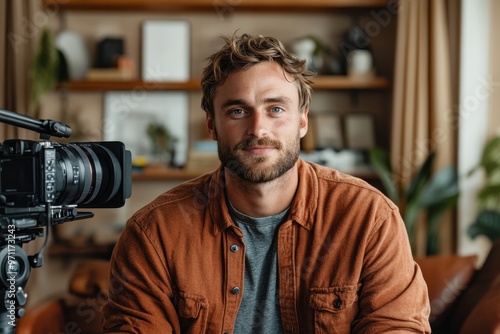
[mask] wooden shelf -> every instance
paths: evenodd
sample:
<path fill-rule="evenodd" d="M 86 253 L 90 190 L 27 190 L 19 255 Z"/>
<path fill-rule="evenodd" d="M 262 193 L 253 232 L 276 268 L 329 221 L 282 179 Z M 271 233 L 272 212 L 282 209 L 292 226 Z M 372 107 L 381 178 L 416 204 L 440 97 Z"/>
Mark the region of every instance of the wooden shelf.
<path fill-rule="evenodd" d="M 60 88 L 72 91 L 94 91 L 117 90 L 191 90 L 197 90 L 201 89 L 200 81 L 193 79 L 186 82 L 147 82 L 139 80 L 127 81 L 89 81 L 85 80 L 77 81 L 71 81 L 60 84 Z"/>
<path fill-rule="evenodd" d="M 390 5 L 388 0 L 235 0 L 231 1 L 223 0 L 67 0 L 63 1 L 59 0 L 41 0 L 46 7 L 56 9 L 60 8 L 70 10 L 126 10 L 155 11 L 159 10 L 178 11 L 216 11 L 229 13 L 238 10 L 270 10 L 274 9 L 284 11 L 294 11 L 316 10 L 340 8 L 359 8 L 382 7 Z"/>
<path fill-rule="evenodd" d="M 188 168 L 174 169 L 170 169 L 164 168 L 154 167 L 152 168 L 145 168 L 141 173 L 135 172 L 132 175 L 133 181 L 149 181 L 172 180 L 186 180 L 190 179 L 195 178 L 204 174 L 212 171 L 213 170 L 193 169 Z M 374 180 L 378 179 L 378 175 L 374 171 L 368 170 L 364 168 L 359 170 L 343 171 L 349 174 L 360 178 L 366 180 Z"/>
<path fill-rule="evenodd" d="M 140 80 L 128 81 L 71 81 L 60 84 L 60 88 L 72 91 L 94 91 L 117 90 L 179 90 L 192 91 L 201 89 L 201 85 L 199 79 L 192 79 L 187 82 L 145 82 Z M 355 89 L 381 89 L 388 88 L 390 83 L 388 79 L 384 77 L 364 78 L 352 78 L 345 76 L 318 76 L 313 81 L 313 89 L 320 90 L 327 90 L 334 89 L 338 90 Z"/>
<path fill-rule="evenodd" d="M 212 170 L 195 169 L 189 168 L 181 168 L 175 169 L 171 168 L 147 167 L 140 172 L 133 172 L 132 177 L 133 181 L 144 181 L 167 180 L 186 180 L 190 179 L 195 178 L 204 174 Z"/>
<path fill-rule="evenodd" d="M 320 90 L 345 89 L 383 89 L 388 88 L 390 84 L 389 79 L 384 77 L 362 78 L 354 78 L 346 76 L 337 76 L 319 76 L 313 79 L 313 89 Z"/>

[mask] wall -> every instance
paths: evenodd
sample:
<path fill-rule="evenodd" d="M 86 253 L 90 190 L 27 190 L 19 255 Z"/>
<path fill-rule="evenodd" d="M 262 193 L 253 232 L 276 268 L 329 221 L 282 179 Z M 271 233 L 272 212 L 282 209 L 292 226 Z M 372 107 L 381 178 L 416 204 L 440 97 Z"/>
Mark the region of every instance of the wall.
<path fill-rule="evenodd" d="M 460 186 L 461 194 L 458 207 L 458 252 L 462 254 L 480 254 L 480 260 L 484 259 L 489 247 L 489 242 L 482 237 L 472 240 L 466 235 L 466 230 L 476 216 L 476 195 L 482 184 L 483 179 L 481 173 L 475 173 L 472 177 L 467 176 L 468 172 L 479 163 L 481 149 L 485 144 L 488 126 L 488 114 L 492 95 L 490 57 L 490 34 L 491 0 L 462 0 L 461 46 L 459 108 L 460 114 L 458 149 L 458 169 L 460 177 Z"/>

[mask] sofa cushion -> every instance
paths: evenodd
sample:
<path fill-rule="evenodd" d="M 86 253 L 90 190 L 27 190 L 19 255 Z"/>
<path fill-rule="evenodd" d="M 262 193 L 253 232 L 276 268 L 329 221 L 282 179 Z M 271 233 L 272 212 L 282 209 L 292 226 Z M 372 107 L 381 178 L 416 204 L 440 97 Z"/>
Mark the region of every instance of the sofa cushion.
<path fill-rule="evenodd" d="M 462 328 L 460 334 L 466 334 L 489 333 L 500 334 L 500 275 L 490 289 L 474 308 L 472 312 L 468 315 Z"/>
<path fill-rule="evenodd" d="M 427 284 L 429 297 L 431 308 L 431 313 L 429 319 L 432 329 L 434 333 L 443 331 L 450 314 L 451 307 L 458 297 L 467 286 L 476 271 L 476 266 L 477 256 L 439 255 L 441 256 L 418 257 L 414 259 L 420 267 L 424 278 Z"/>
<path fill-rule="evenodd" d="M 450 322 L 450 328 L 452 333 L 459 333 L 466 319 L 491 288 L 500 275 L 500 240 L 497 240 L 493 245 L 484 263 L 478 272 L 474 276 L 466 290 L 462 294 L 453 308 L 453 313 Z"/>
<path fill-rule="evenodd" d="M 103 320 L 103 308 L 107 301 L 103 294 L 92 297 L 81 297 L 71 296 L 64 299 L 64 303 L 65 315 L 64 319 L 65 323 L 65 332 L 60 331 L 54 332 L 54 334 L 59 333 L 67 333 L 92 334 L 101 333 L 101 328 Z M 51 332 L 44 332 L 50 334 Z"/>
<path fill-rule="evenodd" d="M 18 334 L 36 334 L 59 333 L 65 329 L 65 309 L 63 299 L 57 298 L 44 301 L 34 307 L 32 307 L 26 312 L 26 316 L 17 320 L 15 331 Z"/>

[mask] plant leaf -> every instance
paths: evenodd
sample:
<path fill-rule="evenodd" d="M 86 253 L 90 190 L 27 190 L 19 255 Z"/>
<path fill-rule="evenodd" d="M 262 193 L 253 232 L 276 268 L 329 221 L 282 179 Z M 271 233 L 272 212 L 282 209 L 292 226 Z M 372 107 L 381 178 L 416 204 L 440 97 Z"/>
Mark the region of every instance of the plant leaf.
<path fill-rule="evenodd" d="M 415 200 L 419 208 L 427 208 L 427 244 L 426 255 L 433 255 L 438 253 L 439 228 L 440 222 L 444 213 L 456 205 L 459 196 L 458 177 L 455 167 L 449 166 L 442 169 L 436 174 L 425 184 Z"/>
<path fill-rule="evenodd" d="M 34 111 L 38 106 L 43 95 L 54 88 L 57 82 L 58 51 L 55 47 L 51 32 L 45 27 L 41 34 L 37 49 L 31 65 L 31 78 L 32 80 L 30 108 L 30 116 L 35 116 Z"/>
<path fill-rule="evenodd" d="M 494 170 L 500 167 L 500 136 L 496 136 L 489 140 L 486 145 L 483 151 L 481 159 L 480 165 L 485 168 L 486 172 L 488 175 Z"/>
<path fill-rule="evenodd" d="M 426 255 L 434 255 L 438 254 L 439 242 L 439 227 L 443 216 L 446 212 L 457 204 L 459 196 L 458 188 L 457 186 L 457 191 L 452 195 L 450 191 L 450 196 L 444 197 L 439 201 L 428 207 L 427 214 L 428 225 L 427 234 L 427 246 Z"/>
<path fill-rule="evenodd" d="M 500 203 L 500 184 L 495 184 L 493 185 L 487 185 L 482 189 L 481 190 L 478 195 L 479 206 L 484 209 L 488 208 L 488 203 L 491 202 L 495 203 Z"/>
<path fill-rule="evenodd" d="M 473 239 L 480 235 L 484 235 L 493 241 L 500 238 L 500 212 L 492 210 L 482 210 L 478 215 L 474 223 L 468 228 L 467 232 L 472 239 Z"/>
<path fill-rule="evenodd" d="M 414 253 L 415 250 L 415 228 L 417 219 L 421 211 L 420 207 L 418 206 L 416 202 L 407 202 L 405 208 L 403 216 L 405 226 L 409 237 L 411 248 Z"/>
<path fill-rule="evenodd" d="M 435 158 L 435 152 L 431 152 L 428 156 L 415 177 L 412 181 L 407 191 L 406 196 L 407 202 L 412 202 L 414 198 L 418 197 L 419 193 L 431 176 L 433 163 Z"/>
<path fill-rule="evenodd" d="M 393 179 L 392 170 L 389 159 L 387 155 L 382 149 L 374 147 L 375 148 L 370 149 L 370 161 L 372 166 L 378 175 L 386 192 L 386 194 L 393 202 L 397 204 L 399 200 L 399 196 L 397 187 Z"/>
<path fill-rule="evenodd" d="M 458 176 L 454 167 L 449 166 L 442 169 L 430 179 L 428 183 L 424 184 L 419 197 L 419 204 L 423 207 L 429 207 L 435 205 L 439 205 L 440 202 L 444 202 L 448 199 L 458 195 L 459 191 L 458 182 Z"/>

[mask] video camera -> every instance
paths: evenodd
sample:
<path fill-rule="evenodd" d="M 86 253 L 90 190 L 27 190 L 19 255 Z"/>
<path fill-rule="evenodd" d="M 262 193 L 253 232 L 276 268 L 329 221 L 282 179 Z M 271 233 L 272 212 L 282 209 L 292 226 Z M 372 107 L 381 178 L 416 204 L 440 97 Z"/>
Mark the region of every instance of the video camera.
<path fill-rule="evenodd" d="M 30 117 L 0 109 L 0 121 L 39 132 L 41 141 L 14 139 L 6 140 L 0 145 L 0 296 L 4 296 L 4 306 L 0 305 L 0 333 L 7 333 L 15 329 L 15 319 L 23 316 L 27 296 L 23 290 L 29 278 L 30 268 L 40 267 L 43 263 L 42 253 L 47 243 L 50 226 L 69 221 L 94 217 L 92 212 L 78 212 L 77 208 L 117 208 L 123 206 L 126 199 L 131 196 L 131 152 L 125 149 L 124 144 L 120 142 L 82 142 L 65 144 L 48 141 L 50 136 L 69 137 L 71 133 L 70 127 L 62 123 L 49 120 L 37 120 Z M 44 227 L 46 232 L 44 245 L 38 254 L 28 257 L 22 246 L 23 244 L 43 235 Z"/>

